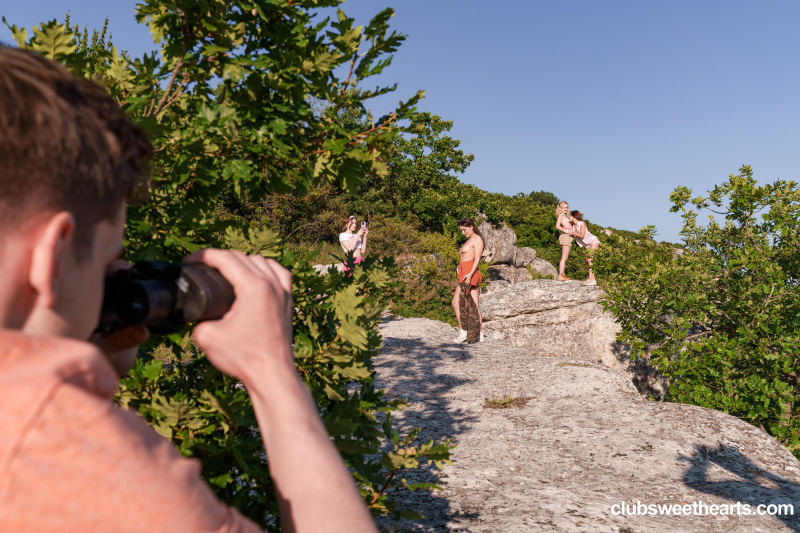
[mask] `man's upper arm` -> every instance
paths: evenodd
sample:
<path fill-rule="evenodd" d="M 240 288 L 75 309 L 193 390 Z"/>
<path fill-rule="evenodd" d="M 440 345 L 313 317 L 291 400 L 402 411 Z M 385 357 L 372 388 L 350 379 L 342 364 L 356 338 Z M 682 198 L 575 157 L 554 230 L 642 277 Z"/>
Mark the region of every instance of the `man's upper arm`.
<path fill-rule="evenodd" d="M 200 462 L 183 458 L 169 441 L 155 432 L 138 415 L 123 410 L 74 386 L 61 385 L 24 438 L 11 467 L 9 489 L 0 502 L 0 511 L 4 519 L 12 518 L 10 531 L 114 531 L 228 532 L 261 531 L 256 525 L 219 501 L 200 475 Z"/>

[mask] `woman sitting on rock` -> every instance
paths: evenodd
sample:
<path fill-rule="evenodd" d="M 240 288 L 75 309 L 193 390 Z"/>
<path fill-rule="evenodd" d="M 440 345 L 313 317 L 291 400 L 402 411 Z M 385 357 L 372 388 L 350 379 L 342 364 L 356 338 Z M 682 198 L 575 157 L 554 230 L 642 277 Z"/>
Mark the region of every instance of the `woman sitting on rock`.
<path fill-rule="evenodd" d="M 478 266 L 484 250 L 484 241 L 476 225 L 468 216 L 459 221 L 459 230 L 467 239 L 466 243 L 460 248 L 460 261 L 457 271 L 458 278 L 452 302 L 459 325 L 461 325 L 459 303 L 461 292 L 459 284 L 468 281 L 474 289 L 469 291 L 478 309 L 478 317 L 482 328 L 482 318 L 479 305 L 479 288 L 482 278 Z M 459 335 L 454 342 L 463 342 L 467 340 L 467 333 L 466 329 L 460 329 Z M 483 342 L 482 330 L 478 341 Z"/>
<path fill-rule="evenodd" d="M 588 247 L 592 250 L 597 250 L 601 244 L 598 238 L 589 232 L 587 225 L 583 220 L 582 215 L 578 210 L 571 211 L 570 221 L 574 224 L 573 237 L 580 247 Z M 586 261 L 589 267 L 589 276 L 583 285 L 596 285 L 596 280 L 592 270 L 592 258 L 590 254 L 586 256 Z"/>
<path fill-rule="evenodd" d="M 558 238 L 561 249 L 561 259 L 559 263 L 558 281 L 566 281 L 571 280 L 565 274 L 566 262 L 570 252 L 573 240 L 573 228 L 569 216 L 569 204 L 565 201 L 560 201 L 555 211 L 556 217 L 556 228 L 560 234 Z"/>
<path fill-rule="evenodd" d="M 353 252 L 354 260 L 354 264 L 362 264 L 366 248 L 366 242 L 369 231 L 364 224 L 356 233 L 357 221 L 355 216 L 351 216 L 345 219 L 339 238 L 340 243 L 345 253 L 349 252 Z M 344 264 L 344 270 L 349 270 L 348 265 Z"/>

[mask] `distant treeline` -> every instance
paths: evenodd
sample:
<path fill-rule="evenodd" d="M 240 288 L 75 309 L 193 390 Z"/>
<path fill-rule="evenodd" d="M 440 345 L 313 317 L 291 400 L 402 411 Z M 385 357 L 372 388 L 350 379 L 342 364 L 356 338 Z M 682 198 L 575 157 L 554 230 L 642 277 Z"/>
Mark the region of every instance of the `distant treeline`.
<path fill-rule="evenodd" d="M 350 214 L 368 221 L 371 229 L 369 253 L 383 255 L 423 253 L 427 249 L 421 234 L 457 235 L 458 221 L 465 216 L 474 218 L 481 212 L 492 224 L 507 223 L 518 234 L 518 245 L 534 247 L 542 258 L 557 263 L 560 252 L 556 236 L 554 209 L 560 199 L 547 190 L 510 195 L 488 192 L 458 179 L 475 158 L 459 148 L 460 142 L 447 135 L 454 124 L 430 113 L 419 113 L 412 122 L 422 132 L 413 138 L 399 137 L 394 140 L 391 151 L 383 158 L 389 169 L 387 176 L 367 175 L 352 195 L 337 185 L 325 183 L 309 189 L 305 195 L 287 194 L 271 194 L 264 201 L 252 202 L 246 197 L 229 194 L 221 206 L 233 215 L 249 220 L 253 224 L 277 229 L 289 246 L 299 250 L 308 250 L 327 242 L 319 261 L 333 260 L 329 253 L 336 254 L 341 221 Z M 578 277 L 586 275 L 583 253 L 576 248 L 567 266 L 569 272 Z M 629 240 L 640 238 L 635 232 L 611 228 L 614 234 Z M 590 231 L 604 239 L 603 228 L 587 220 Z"/>

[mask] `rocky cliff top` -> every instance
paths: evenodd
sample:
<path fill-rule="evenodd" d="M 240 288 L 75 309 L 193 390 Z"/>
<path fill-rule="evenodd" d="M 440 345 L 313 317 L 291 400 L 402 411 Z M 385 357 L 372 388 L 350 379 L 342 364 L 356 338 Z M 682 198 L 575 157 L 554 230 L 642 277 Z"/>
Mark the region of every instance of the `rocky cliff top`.
<path fill-rule="evenodd" d="M 385 350 L 376 360 L 379 382 L 391 396 L 408 398 L 411 406 L 396 417 L 402 427 L 422 426 L 421 438 L 452 439 L 459 445 L 453 452 L 454 463 L 439 474 L 444 492 L 412 492 L 403 503 L 422 510 L 427 518 L 417 525 L 404 524 L 420 531 L 521 532 L 537 531 L 660 532 L 697 531 L 753 532 L 758 531 L 800 531 L 800 522 L 795 517 L 745 516 L 614 516 L 610 507 L 621 502 L 651 504 L 681 504 L 702 501 L 706 504 L 762 504 L 795 503 L 800 514 L 800 464 L 791 453 L 764 432 L 732 416 L 705 408 L 644 400 L 625 372 L 585 358 L 543 355 L 543 351 L 529 346 L 508 346 L 498 339 L 472 345 L 450 343 L 457 333 L 449 326 L 429 319 L 388 319 L 382 327 Z M 509 409 L 487 409 L 485 397 L 502 393 L 504 388 L 510 395 L 531 397 L 525 406 Z M 576 297 L 574 309 L 586 304 Z M 499 301 L 496 316 L 504 315 Z M 561 312 L 563 307 L 542 312 Z M 409 482 L 424 479 L 410 476 Z"/>
<path fill-rule="evenodd" d="M 546 311 L 563 308 L 574 308 L 586 303 L 597 302 L 601 299 L 603 292 L 599 286 L 584 286 L 580 281 L 556 282 L 549 280 L 534 280 L 512 284 L 503 290 L 494 292 L 481 300 L 482 313 L 484 321 L 489 321 L 523 315 L 532 315 Z"/>

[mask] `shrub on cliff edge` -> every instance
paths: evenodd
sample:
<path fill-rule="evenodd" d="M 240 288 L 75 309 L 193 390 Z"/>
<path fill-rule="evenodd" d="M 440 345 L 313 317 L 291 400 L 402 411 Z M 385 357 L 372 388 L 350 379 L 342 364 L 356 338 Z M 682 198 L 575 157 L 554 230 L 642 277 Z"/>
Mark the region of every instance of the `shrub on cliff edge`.
<path fill-rule="evenodd" d="M 644 241 L 641 246 L 629 245 L 627 249 L 601 247 L 598 259 L 608 277 L 605 307 L 613 312 L 623 328 L 618 340 L 630 344 L 634 357 L 649 348 L 652 362 L 670 379 L 669 400 L 722 410 L 764 429 L 800 457 L 800 303 L 800 191 L 796 182 L 780 180 L 760 187 L 748 165 L 703 197 L 691 198 L 691 189 L 679 186 L 672 194 L 673 212 L 682 212 L 685 253 L 673 258 L 673 247 Z M 699 225 L 694 208 L 713 212 L 706 225 Z"/>

